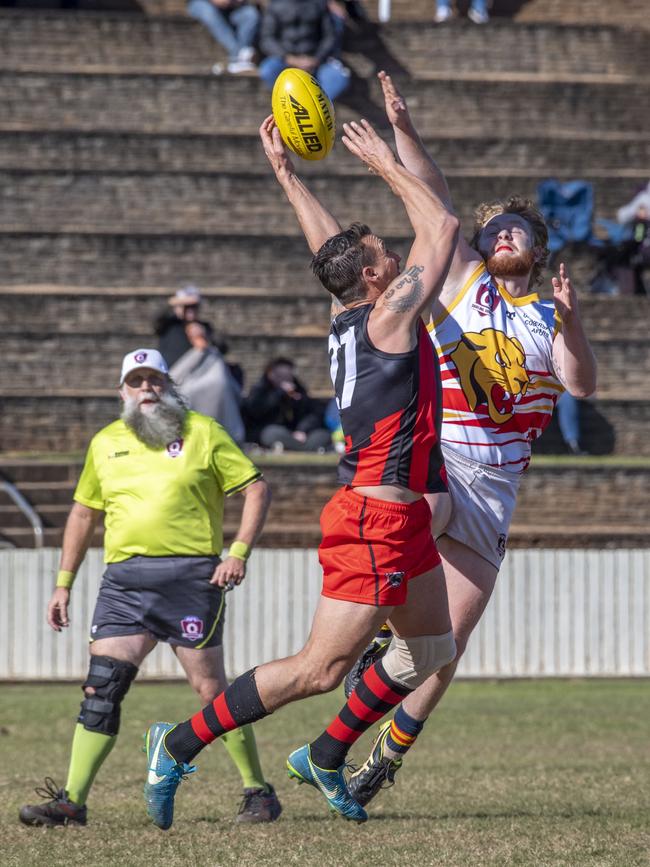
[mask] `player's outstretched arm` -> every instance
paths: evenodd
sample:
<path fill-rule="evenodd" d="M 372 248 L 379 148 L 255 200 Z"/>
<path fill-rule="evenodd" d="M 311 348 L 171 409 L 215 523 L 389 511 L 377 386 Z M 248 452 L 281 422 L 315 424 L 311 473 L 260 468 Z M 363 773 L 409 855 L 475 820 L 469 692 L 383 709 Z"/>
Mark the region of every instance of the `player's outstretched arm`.
<path fill-rule="evenodd" d="M 561 263 L 558 277 L 552 277 L 555 308 L 562 322 L 562 328 L 557 334 L 553 343 L 553 365 L 557 376 L 565 387 L 574 397 L 586 398 L 595 392 L 597 381 L 597 364 L 583 327 L 580 315 L 577 294 L 568 275 L 565 265 Z"/>
<path fill-rule="evenodd" d="M 393 129 L 397 154 L 405 168 L 421 180 L 428 184 L 450 211 L 454 212 L 451 195 L 444 174 L 426 149 L 412 121 L 405 98 L 398 89 L 390 76 L 384 71 L 380 71 L 378 75 L 384 98 L 387 117 Z M 451 267 L 452 279 L 462 280 L 467 264 L 480 259 L 480 255 L 468 245 L 463 237 L 459 233 L 458 244 Z"/>
<path fill-rule="evenodd" d="M 404 97 L 397 88 L 389 74 L 381 70 L 378 75 L 384 98 L 387 117 L 393 128 L 397 153 L 403 165 L 417 177 L 430 185 L 449 210 L 453 210 L 452 200 L 444 175 L 427 151 L 413 123 Z"/>
<path fill-rule="evenodd" d="M 415 233 L 415 237 L 404 272 L 395 279 L 377 302 L 375 312 L 385 323 L 388 334 L 395 330 L 412 335 L 412 323 L 429 307 L 444 283 L 457 241 L 459 222 L 431 187 L 398 163 L 389 147 L 382 140 L 367 121 L 363 120 L 359 123 L 344 124 L 343 144 L 385 181 L 402 201 Z"/>
<path fill-rule="evenodd" d="M 329 238 L 341 231 L 341 227 L 336 219 L 298 177 L 293 164 L 289 157 L 272 115 L 270 115 L 262 123 L 259 130 L 264 150 L 278 180 L 295 212 L 308 244 L 312 253 L 316 253 Z"/>

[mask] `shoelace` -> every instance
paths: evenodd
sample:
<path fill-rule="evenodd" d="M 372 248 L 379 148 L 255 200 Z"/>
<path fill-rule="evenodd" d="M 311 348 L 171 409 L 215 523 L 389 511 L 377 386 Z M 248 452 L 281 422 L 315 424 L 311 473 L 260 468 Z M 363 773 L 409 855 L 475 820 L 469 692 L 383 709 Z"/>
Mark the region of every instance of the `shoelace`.
<path fill-rule="evenodd" d="M 59 788 L 54 780 L 50 777 L 45 777 L 44 779 L 45 787 L 36 787 L 34 790 L 39 797 L 52 801 L 57 801 L 62 799 L 63 791 Z"/>
<path fill-rule="evenodd" d="M 178 763 L 170 769 L 168 776 L 175 778 L 180 782 L 186 779 L 191 774 L 197 770 L 196 766 L 192 766 L 184 763 Z"/>

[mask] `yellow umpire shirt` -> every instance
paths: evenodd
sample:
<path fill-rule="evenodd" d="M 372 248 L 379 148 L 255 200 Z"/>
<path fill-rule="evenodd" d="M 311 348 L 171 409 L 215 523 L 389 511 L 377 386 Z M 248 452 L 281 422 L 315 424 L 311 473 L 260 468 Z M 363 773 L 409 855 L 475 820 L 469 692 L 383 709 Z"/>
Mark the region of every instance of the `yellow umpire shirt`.
<path fill-rule="evenodd" d="M 105 559 L 107 563 L 119 562 L 134 556 L 202 556 L 220 554 L 223 546 L 223 519 L 224 497 L 241 490 L 261 476 L 260 472 L 242 452 L 222 427 L 212 419 L 194 412 L 187 412 L 183 437 L 158 450 L 150 449 L 120 419 L 99 431 L 92 439 L 74 497 L 80 504 L 105 512 Z"/>

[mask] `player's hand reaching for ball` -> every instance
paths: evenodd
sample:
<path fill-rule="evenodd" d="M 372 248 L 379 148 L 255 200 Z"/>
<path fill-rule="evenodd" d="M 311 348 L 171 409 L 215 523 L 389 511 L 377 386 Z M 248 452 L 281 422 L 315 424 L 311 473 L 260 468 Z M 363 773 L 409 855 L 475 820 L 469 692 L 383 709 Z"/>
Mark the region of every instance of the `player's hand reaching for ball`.
<path fill-rule="evenodd" d="M 385 102 L 385 108 L 388 121 L 394 126 L 402 130 L 410 129 L 411 123 L 406 101 L 393 82 L 391 76 L 382 70 L 378 74 L 378 78 L 380 82 Z"/>
<path fill-rule="evenodd" d="M 63 587 L 56 587 L 48 604 L 47 613 L 47 621 L 49 626 L 55 631 L 60 632 L 65 627 L 69 627 L 68 609 L 70 590 Z"/>
<path fill-rule="evenodd" d="M 289 157 L 281 136 L 274 119 L 273 115 L 269 115 L 262 123 L 259 129 L 260 136 L 265 153 L 279 181 L 282 181 L 295 173 L 294 165 Z"/>
<path fill-rule="evenodd" d="M 246 562 L 240 558 L 232 557 L 226 557 L 216 568 L 210 581 L 210 583 L 224 589 L 231 589 L 239 584 L 244 580 L 246 572 Z"/>
<path fill-rule="evenodd" d="M 578 300 L 576 291 L 568 275 L 564 262 L 559 265 L 559 277 L 552 277 L 553 294 L 553 298 L 556 310 L 563 322 L 566 323 L 573 317 L 578 316 Z"/>
<path fill-rule="evenodd" d="M 396 164 L 395 156 L 389 147 L 378 135 L 368 121 L 362 119 L 359 123 L 354 122 L 343 124 L 344 134 L 341 139 L 345 145 L 351 152 L 365 163 L 371 171 L 379 175 L 384 175 L 385 171 Z"/>

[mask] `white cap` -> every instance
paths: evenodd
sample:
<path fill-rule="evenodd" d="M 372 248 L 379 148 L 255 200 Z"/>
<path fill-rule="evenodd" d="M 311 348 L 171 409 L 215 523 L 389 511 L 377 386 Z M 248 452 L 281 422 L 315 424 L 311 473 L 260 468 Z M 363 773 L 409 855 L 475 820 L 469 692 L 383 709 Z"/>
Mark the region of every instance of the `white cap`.
<path fill-rule="evenodd" d="M 199 289 L 193 285 L 187 285 L 177 290 L 175 294 L 168 299 L 168 303 L 173 306 L 191 306 L 200 304 L 201 300 L 201 295 Z"/>
<path fill-rule="evenodd" d="M 157 349 L 140 348 L 129 353 L 123 358 L 120 380 L 120 385 L 123 383 L 127 375 L 133 371 L 138 369 L 145 368 L 155 370 L 163 374 L 168 375 L 168 367 L 161 353 Z"/>

